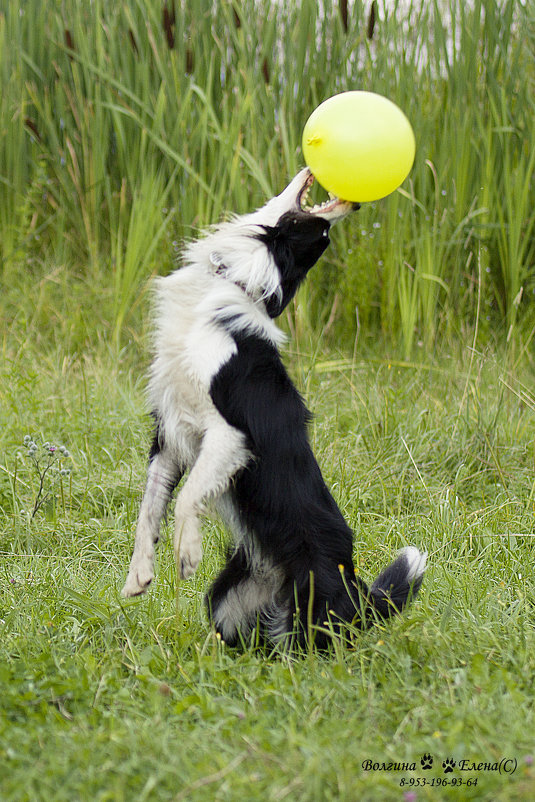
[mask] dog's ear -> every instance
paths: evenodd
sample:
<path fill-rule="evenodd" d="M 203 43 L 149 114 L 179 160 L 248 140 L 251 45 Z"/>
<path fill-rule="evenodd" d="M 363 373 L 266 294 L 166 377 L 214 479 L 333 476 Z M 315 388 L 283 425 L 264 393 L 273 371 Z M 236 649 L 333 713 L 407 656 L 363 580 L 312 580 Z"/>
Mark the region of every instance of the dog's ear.
<path fill-rule="evenodd" d="M 289 212 L 282 215 L 275 226 L 264 226 L 258 237 L 267 247 L 279 271 L 282 295 L 268 299 L 266 308 L 271 318 L 279 315 L 295 294 L 299 285 L 329 244 L 329 222 L 322 218 L 300 213 Z"/>
<path fill-rule="evenodd" d="M 262 232 L 257 235 L 258 239 L 264 243 L 271 254 L 279 270 L 282 280 L 295 279 L 302 280 L 308 271 L 316 262 L 330 243 L 329 236 L 330 223 L 325 219 L 301 213 L 286 213 L 279 220 L 275 226 L 262 226 Z"/>
<path fill-rule="evenodd" d="M 274 226 L 262 226 L 263 231 L 258 235 L 258 239 L 264 243 L 275 262 L 282 278 L 286 276 L 293 275 L 295 271 L 295 261 L 289 238 L 286 235 L 285 229 L 277 224 Z"/>
<path fill-rule="evenodd" d="M 276 265 L 279 275 L 279 291 L 265 298 L 265 305 L 268 315 L 272 318 L 279 316 L 296 292 L 301 279 L 300 272 L 296 267 L 294 255 L 288 238 L 280 227 L 276 226 L 262 226 L 263 232 L 257 236 L 265 245 Z"/>

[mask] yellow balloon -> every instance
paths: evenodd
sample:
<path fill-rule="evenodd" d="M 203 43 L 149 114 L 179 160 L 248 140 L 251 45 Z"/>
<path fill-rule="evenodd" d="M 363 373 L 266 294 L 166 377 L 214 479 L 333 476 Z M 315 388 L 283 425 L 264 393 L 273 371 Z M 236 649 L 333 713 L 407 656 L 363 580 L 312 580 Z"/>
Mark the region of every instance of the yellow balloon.
<path fill-rule="evenodd" d="M 331 97 L 318 106 L 310 116 L 303 131 L 302 147 L 305 160 L 313 175 L 324 188 L 343 200 L 361 202 L 376 200 L 389 195 L 405 180 L 413 165 L 415 153 L 415 139 L 410 123 L 404 114 L 392 101 L 378 94 L 362 91 L 348 91 Z"/>

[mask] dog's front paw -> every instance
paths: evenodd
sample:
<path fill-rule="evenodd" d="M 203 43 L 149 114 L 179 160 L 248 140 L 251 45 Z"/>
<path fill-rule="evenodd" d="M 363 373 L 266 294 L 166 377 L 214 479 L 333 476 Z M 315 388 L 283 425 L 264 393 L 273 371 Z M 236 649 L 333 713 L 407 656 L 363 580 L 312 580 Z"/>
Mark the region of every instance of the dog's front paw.
<path fill-rule="evenodd" d="M 179 566 L 180 574 L 180 579 L 186 579 L 192 576 L 195 572 L 202 558 L 202 550 L 199 546 L 195 551 L 190 550 L 187 555 L 181 554 Z"/>
<path fill-rule="evenodd" d="M 131 597 L 139 595 L 146 591 L 153 579 L 154 573 L 152 561 L 147 558 L 145 560 L 132 562 L 125 584 L 121 592 L 124 597 Z"/>
<path fill-rule="evenodd" d="M 192 576 L 195 572 L 202 558 L 202 539 L 197 518 L 193 517 L 177 522 L 175 536 L 175 554 L 181 579 L 186 579 Z"/>

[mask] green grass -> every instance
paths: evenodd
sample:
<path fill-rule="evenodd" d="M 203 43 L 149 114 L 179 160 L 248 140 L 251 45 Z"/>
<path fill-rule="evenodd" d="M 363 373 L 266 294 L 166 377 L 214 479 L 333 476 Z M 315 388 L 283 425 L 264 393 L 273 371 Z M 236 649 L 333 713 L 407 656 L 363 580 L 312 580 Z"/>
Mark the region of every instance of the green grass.
<path fill-rule="evenodd" d="M 525 800 L 535 794 L 533 685 L 535 678 L 533 538 L 535 401 L 531 388 L 532 362 L 527 354 L 456 347 L 406 362 L 380 345 L 349 358 L 301 338 L 287 353 L 290 369 L 316 416 L 310 433 L 324 474 L 355 533 L 355 561 L 363 577 L 372 578 L 400 547 L 410 542 L 429 551 L 429 568 L 420 598 L 402 618 L 358 636 L 354 649 L 339 648 L 329 657 L 226 648 L 212 635 L 203 611 L 202 594 L 222 563 L 227 536 L 215 518 L 205 524 L 205 557 L 195 578 L 177 585 L 170 543 L 165 542 L 159 552 L 157 578 L 146 598 L 124 601 L 119 596 L 130 556 L 151 431 L 142 393 L 147 319 L 137 309 L 137 334 L 119 354 L 111 347 L 113 320 L 105 322 L 99 289 L 44 267 L 37 283 L 25 274 L 2 297 L 3 334 L 0 385 L 0 759 L 2 800 L 304 800 L 403 800 L 413 790 L 419 799 Z M 67 446 L 74 471 L 31 519 L 38 481 L 25 455 L 24 435 Z M 492 765 L 507 757 L 518 761 L 514 775 L 482 770 L 443 774 L 443 759 Z M 423 779 L 477 779 L 477 786 L 414 786 Z M 365 762 L 417 764 L 415 770 L 364 770 Z M 426 773 L 419 765 L 424 752 L 434 756 L 434 768 Z"/>
<path fill-rule="evenodd" d="M 369 4 L 313 0 L 167 3 L 171 18 L 149 0 L 45 3 L 7 0 L 0 11 L 0 796 L 6 802 L 80 800 L 296 800 L 300 802 L 452 799 L 509 802 L 535 798 L 534 625 L 535 402 L 532 355 L 535 240 L 533 6 L 516 0 L 377 2 L 372 27 Z M 147 283 L 152 274 L 168 272 L 181 239 L 230 211 L 246 212 L 284 185 L 302 163 L 299 142 L 304 121 L 322 99 L 344 89 L 368 89 L 390 96 L 411 118 L 418 145 L 414 169 L 400 191 L 344 221 L 333 233 L 333 244 L 282 322 L 292 337 L 285 358 L 314 415 L 311 433 L 322 470 L 355 534 L 355 563 L 369 580 L 408 542 L 429 550 L 429 569 L 421 595 L 404 617 L 359 635 L 352 650 L 338 645 L 331 656 L 228 649 L 215 638 L 204 615 L 203 593 L 222 563 L 228 535 L 215 519 L 206 520 L 205 557 L 194 579 L 178 584 L 168 539 L 159 549 L 157 578 L 145 598 L 125 601 L 118 595 L 128 567 L 150 440 L 150 424 L 144 400 L 144 370 L 148 361 Z M 73 472 L 45 474 L 43 491 L 24 436 L 68 448 L 58 465 Z M 517 761 L 512 775 L 490 770 L 503 758 Z M 416 765 L 403 771 L 373 769 L 384 763 Z M 435 757 L 431 771 L 420 768 L 424 752 Z M 442 770 L 447 757 L 458 763 L 452 775 Z M 446 779 L 469 779 L 472 785 L 442 785 Z M 462 759 L 487 769 L 459 770 Z"/>

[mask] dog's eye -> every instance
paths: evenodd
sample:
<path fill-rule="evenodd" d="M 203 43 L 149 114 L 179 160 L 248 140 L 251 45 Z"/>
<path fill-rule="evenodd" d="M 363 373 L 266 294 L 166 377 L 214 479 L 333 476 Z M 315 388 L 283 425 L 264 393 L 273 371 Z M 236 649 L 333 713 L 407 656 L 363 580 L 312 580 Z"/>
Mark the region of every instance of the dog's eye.
<path fill-rule="evenodd" d="M 323 238 L 328 236 L 328 230 L 326 229 L 324 229 L 322 233 Z"/>

